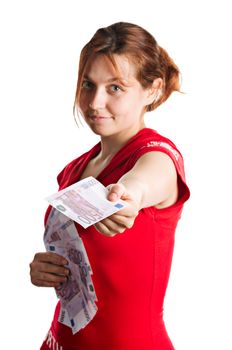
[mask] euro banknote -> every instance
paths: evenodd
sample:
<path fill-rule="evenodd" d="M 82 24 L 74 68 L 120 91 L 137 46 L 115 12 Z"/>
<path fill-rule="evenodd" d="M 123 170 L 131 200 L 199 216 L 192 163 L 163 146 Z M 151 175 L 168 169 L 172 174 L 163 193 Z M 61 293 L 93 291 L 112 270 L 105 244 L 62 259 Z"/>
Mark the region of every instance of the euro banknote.
<path fill-rule="evenodd" d="M 73 220 L 78 223 L 83 227 L 86 228 L 98 222 L 122 209 L 126 206 L 126 202 L 120 199 L 114 202 L 107 200 L 108 189 L 104 186 L 97 180 L 93 177 L 88 177 L 60 191 L 47 197 L 46 200 L 55 208 Z"/>
<path fill-rule="evenodd" d="M 61 284 L 56 290 L 56 293 L 61 302 L 61 308 L 59 317 L 59 321 L 72 329 L 73 334 L 74 334 L 87 325 L 94 317 L 97 311 L 97 307 L 95 303 L 97 299 L 91 276 L 92 275 L 92 271 L 84 245 L 78 233 L 73 221 L 53 207 L 48 218 L 44 234 L 44 243 L 47 251 L 56 253 L 66 258 L 68 262 L 68 266 L 70 273 L 66 282 Z"/>
<path fill-rule="evenodd" d="M 47 220 L 44 235 L 44 243 L 47 251 L 56 253 L 66 258 L 68 262 L 68 266 L 70 273 L 67 281 L 56 288 L 56 294 L 61 303 L 61 307 L 59 317 L 59 322 L 71 328 L 74 334 L 87 325 L 93 318 L 97 311 L 97 307 L 95 303 L 97 298 L 92 280 L 92 271 L 88 257 L 82 240 L 73 221 L 75 221 L 86 228 L 118 211 L 126 206 L 125 202 L 121 200 L 114 202 L 107 200 L 108 189 L 93 177 L 88 177 L 48 197 L 47 200 L 53 207 Z"/>

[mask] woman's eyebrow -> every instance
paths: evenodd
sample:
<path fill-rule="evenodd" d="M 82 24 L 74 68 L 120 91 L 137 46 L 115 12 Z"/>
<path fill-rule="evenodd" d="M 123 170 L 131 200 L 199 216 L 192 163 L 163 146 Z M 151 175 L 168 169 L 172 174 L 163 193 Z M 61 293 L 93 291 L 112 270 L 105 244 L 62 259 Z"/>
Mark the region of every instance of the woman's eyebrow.
<path fill-rule="evenodd" d="M 106 79 L 106 83 L 109 83 L 117 81 L 122 81 L 123 79 L 119 77 L 115 77 L 111 78 L 107 80 Z M 94 82 L 94 80 L 90 77 L 86 75 L 85 74 L 84 79 L 88 80 L 92 82 Z"/>
<path fill-rule="evenodd" d="M 105 81 L 105 83 L 110 83 L 117 82 L 123 85 L 128 87 L 131 86 L 131 85 L 128 80 L 124 79 L 126 78 L 118 77 L 113 77 Z M 91 82 L 91 83 L 95 83 L 93 79 L 87 75 L 85 75 L 84 78 L 85 79 Z"/>

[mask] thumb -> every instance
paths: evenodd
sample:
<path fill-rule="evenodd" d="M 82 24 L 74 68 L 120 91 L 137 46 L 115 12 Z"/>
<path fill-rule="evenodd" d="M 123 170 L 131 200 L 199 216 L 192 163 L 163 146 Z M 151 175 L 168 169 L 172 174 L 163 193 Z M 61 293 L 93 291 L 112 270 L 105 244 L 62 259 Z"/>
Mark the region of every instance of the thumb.
<path fill-rule="evenodd" d="M 120 184 L 112 184 L 106 187 L 109 189 L 109 193 L 108 194 L 107 199 L 111 201 L 116 201 L 122 197 L 126 193 L 126 189 L 125 189 L 124 185 Z"/>

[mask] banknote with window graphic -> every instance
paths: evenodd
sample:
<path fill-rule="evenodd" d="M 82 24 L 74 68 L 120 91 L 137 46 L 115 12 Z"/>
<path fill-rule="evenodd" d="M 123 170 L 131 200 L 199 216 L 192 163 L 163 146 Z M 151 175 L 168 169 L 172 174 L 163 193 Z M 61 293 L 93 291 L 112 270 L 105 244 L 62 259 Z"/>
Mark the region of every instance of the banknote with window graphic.
<path fill-rule="evenodd" d="M 63 283 L 56 289 L 56 293 L 61 302 L 61 308 L 59 317 L 59 321 L 72 329 L 73 334 L 74 334 L 87 325 L 93 318 L 97 311 L 97 307 L 95 303 L 97 299 L 91 276 L 92 271 L 84 245 L 72 220 L 54 208 L 51 211 L 46 224 L 44 235 L 44 243 L 47 251 L 53 252 L 65 257 L 68 262 L 68 266 L 70 273 L 67 281 Z"/>
<path fill-rule="evenodd" d="M 90 176 L 46 198 L 46 199 L 52 206 L 65 215 L 81 225 L 82 227 L 86 228 L 98 222 L 122 209 L 126 206 L 126 202 L 122 200 L 118 200 L 114 202 L 107 200 L 108 189 L 104 186 L 97 180 L 93 177 Z"/>

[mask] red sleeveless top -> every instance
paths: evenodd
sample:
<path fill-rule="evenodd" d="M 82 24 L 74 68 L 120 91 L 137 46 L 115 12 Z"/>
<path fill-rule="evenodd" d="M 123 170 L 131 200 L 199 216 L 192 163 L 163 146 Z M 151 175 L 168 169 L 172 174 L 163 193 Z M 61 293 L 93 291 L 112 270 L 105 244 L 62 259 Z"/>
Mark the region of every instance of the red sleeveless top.
<path fill-rule="evenodd" d="M 138 159 L 147 152 L 160 151 L 170 156 L 174 163 L 178 174 L 179 197 L 177 203 L 165 209 L 158 209 L 151 207 L 140 210 L 132 228 L 128 229 L 123 233 L 110 238 L 98 233 L 93 226 L 85 229 L 77 224 L 77 229 L 84 243 L 93 271 L 93 280 L 98 300 L 97 304 L 98 310 L 92 321 L 83 329 L 73 335 L 71 329 L 57 321 L 61 304 L 58 302 L 51 327 L 41 349 L 70 350 L 170 350 L 174 348 L 167 334 L 163 320 L 163 303 L 170 272 L 174 243 L 174 235 L 177 223 L 180 218 L 184 202 L 189 198 L 190 193 L 185 181 L 183 161 L 182 155 L 171 141 L 149 128 L 144 128 L 129 140 L 118 152 L 97 178 L 102 183 L 106 186 L 117 181 L 132 168 Z M 78 181 L 82 172 L 90 159 L 97 155 L 102 147 L 99 142 L 92 149 L 70 163 L 64 169 L 58 176 L 59 189 L 62 189 Z"/>

